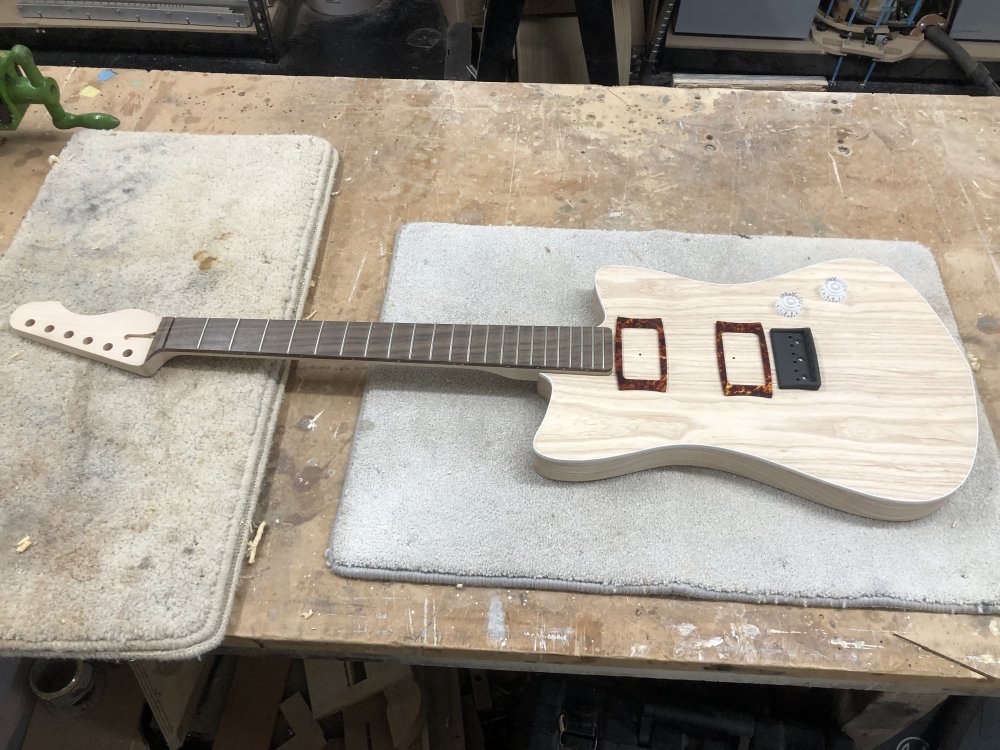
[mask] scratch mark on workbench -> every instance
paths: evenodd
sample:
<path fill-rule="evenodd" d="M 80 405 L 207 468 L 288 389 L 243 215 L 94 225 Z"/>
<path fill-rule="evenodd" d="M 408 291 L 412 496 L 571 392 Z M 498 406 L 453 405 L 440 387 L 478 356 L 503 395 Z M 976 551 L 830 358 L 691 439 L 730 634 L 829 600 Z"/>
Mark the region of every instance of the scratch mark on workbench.
<path fill-rule="evenodd" d="M 856 641 L 849 641 L 839 637 L 830 640 L 831 645 L 833 645 L 844 648 L 859 650 L 869 650 L 882 649 L 883 646 L 876 644 L 869 644 L 862 640 Z"/>
<path fill-rule="evenodd" d="M 624 209 L 628 207 L 627 198 L 627 194 L 632 174 L 632 156 L 629 152 L 626 163 L 625 176 L 620 205 Z"/>
<path fill-rule="evenodd" d="M 972 672 L 981 676 L 993 680 L 996 676 L 990 673 L 976 668 L 962 661 L 943 653 L 896 632 L 894 636 L 914 646 L 943 659 L 957 666 L 967 669 Z"/>
<path fill-rule="evenodd" d="M 968 207 L 968 210 L 971 215 L 978 234 L 984 245 L 985 249 L 989 250 L 992 244 L 993 229 L 990 229 L 988 235 L 984 230 L 978 219 L 977 213 L 964 186 L 960 180 L 956 180 L 964 200 L 964 205 Z"/>
<path fill-rule="evenodd" d="M 717 636 L 707 639 L 694 641 L 692 645 L 696 648 L 700 649 L 703 648 L 716 648 L 720 646 L 724 643 L 724 638 Z"/>
<path fill-rule="evenodd" d="M 734 624 L 730 624 L 730 633 L 733 641 L 739 653 L 752 659 L 756 659 L 757 655 L 757 648 L 753 640 L 760 636 L 760 630 L 757 626 L 750 624 L 742 624 L 738 627 Z"/>
<path fill-rule="evenodd" d="M 605 91 L 611 95 L 618 100 L 627 107 L 629 106 L 627 102 L 620 96 L 613 91 L 613 90 L 609 88 Z"/>
<path fill-rule="evenodd" d="M 515 110 L 515 127 L 512 158 L 510 172 L 508 198 L 505 210 L 504 224 L 508 224 L 511 204 L 513 199 L 515 175 L 516 170 L 518 143 L 520 128 L 520 120 L 519 115 Z"/>
<path fill-rule="evenodd" d="M 436 603 L 428 597 L 424 600 L 423 617 L 423 628 L 421 632 L 421 639 L 424 644 L 429 641 L 434 645 L 438 645 L 439 641 L 436 626 Z"/>
<path fill-rule="evenodd" d="M 486 633 L 491 643 L 502 645 L 506 643 L 508 637 L 505 616 L 502 603 L 498 594 L 494 594 L 491 599 L 488 612 Z"/>
<path fill-rule="evenodd" d="M 982 189 L 976 180 L 972 179 L 971 183 L 975 188 L 978 193 L 983 197 L 989 200 L 995 200 L 995 197 L 987 194 Z"/>
<path fill-rule="evenodd" d="M 991 665 L 996 665 L 1000 664 L 1000 658 L 990 654 L 984 654 L 980 655 L 968 655 L 964 658 L 979 663 Z"/>
<path fill-rule="evenodd" d="M 839 173 L 839 169 L 835 158 L 832 153 L 828 152 L 828 155 L 831 161 L 833 168 L 835 179 L 842 194 L 846 199 L 846 192 L 844 189 L 841 178 Z"/>
<path fill-rule="evenodd" d="M 571 641 L 575 635 L 575 629 L 570 627 L 546 629 L 544 625 L 533 631 L 525 630 L 524 635 L 533 639 L 533 651 L 536 652 L 540 651 L 547 652 L 550 645 L 555 649 L 559 643 L 568 650 Z"/>
<path fill-rule="evenodd" d="M 348 297 L 347 302 L 350 303 L 355 295 L 364 266 L 367 259 L 367 252 L 363 257 L 359 266 L 357 274 L 353 284 L 352 289 Z"/>

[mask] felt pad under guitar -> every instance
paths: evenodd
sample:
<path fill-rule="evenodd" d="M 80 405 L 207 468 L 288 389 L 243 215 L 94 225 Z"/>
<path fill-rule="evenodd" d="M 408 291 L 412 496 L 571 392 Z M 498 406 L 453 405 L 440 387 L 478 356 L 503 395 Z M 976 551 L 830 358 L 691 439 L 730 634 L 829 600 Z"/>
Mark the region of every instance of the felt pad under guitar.
<path fill-rule="evenodd" d="M 564 483 L 541 478 L 532 468 L 532 439 L 546 408 L 534 385 L 483 373 L 385 368 L 370 378 L 328 555 L 333 570 L 343 575 L 381 579 L 679 595 L 745 601 L 892 607 L 963 612 L 1000 611 L 1000 501 L 1000 459 L 985 415 L 980 415 L 979 453 L 968 481 L 938 511 L 916 522 L 881 522 L 850 515 L 731 474 L 692 468 L 662 468 L 595 482 Z M 412 224 L 398 236 L 383 319 L 479 323 L 594 325 L 591 303 L 595 270 L 608 265 L 639 266 L 710 282 L 733 283 L 765 279 L 825 260 L 866 257 L 895 269 L 923 294 L 954 334 L 955 325 L 932 254 L 915 243 L 806 238 L 701 236 L 662 231 L 643 233 Z M 710 366 L 704 377 L 719 379 Z"/>
<path fill-rule="evenodd" d="M 330 196 L 338 155 L 324 140 L 297 136 L 206 136 L 82 131 L 66 146 L 0 265 L 0 415 L 0 602 L 0 653 L 153 658 L 188 658 L 213 648 L 223 636 L 253 508 L 282 393 L 285 368 L 281 362 L 188 360 L 153 380 L 105 367 L 14 337 L 5 324 L 13 307 L 27 300 L 57 299 L 89 314 L 134 307 L 218 314 L 235 310 L 263 317 L 297 317 L 304 302 Z"/>

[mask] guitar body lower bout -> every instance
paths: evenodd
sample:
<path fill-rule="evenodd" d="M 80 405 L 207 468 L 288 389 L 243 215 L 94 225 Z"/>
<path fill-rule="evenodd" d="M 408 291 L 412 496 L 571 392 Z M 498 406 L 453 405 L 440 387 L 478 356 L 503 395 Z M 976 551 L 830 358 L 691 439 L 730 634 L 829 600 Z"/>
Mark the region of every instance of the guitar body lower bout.
<path fill-rule="evenodd" d="M 978 412 L 971 372 L 965 357 L 933 309 L 901 276 L 879 264 L 858 259 L 822 263 L 763 281 L 734 285 L 715 285 L 643 269 L 616 267 L 599 270 L 595 289 L 608 327 L 614 329 L 617 318 L 662 319 L 666 350 L 666 392 L 621 389 L 615 373 L 603 377 L 544 373 L 538 388 L 551 402 L 534 439 L 535 467 L 542 476 L 565 481 L 594 480 L 661 466 L 688 465 L 722 470 L 756 480 L 838 509 L 876 519 L 913 520 L 933 512 L 966 480 L 975 458 L 978 436 Z M 774 386 L 770 398 L 724 394 L 715 329 L 718 322 L 760 324 L 763 330 L 810 328 L 822 382 L 817 391 Z M 761 355 L 753 355 L 759 336 L 727 339 L 724 350 L 730 382 L 751 384 L 751 377 L 763 381 Z M 634 345 L 621 341 L 624 368 L 651 374 L 652 341 Z M 800 315 L 790 318 L 778 314 L 774 301 L 790 291 L 802 297 Z M 848 283 L 844 301 L 827 301 L 818 291 L 831 276 Z"/>

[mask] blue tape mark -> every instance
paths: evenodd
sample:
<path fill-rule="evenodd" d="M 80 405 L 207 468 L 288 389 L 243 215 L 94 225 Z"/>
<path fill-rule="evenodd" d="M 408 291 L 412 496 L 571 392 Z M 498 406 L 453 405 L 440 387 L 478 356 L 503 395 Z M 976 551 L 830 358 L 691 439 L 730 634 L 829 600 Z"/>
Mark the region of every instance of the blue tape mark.
<path fill-rule="evenodd" d="M 98 75 L 98 81 L 102 81 L 101 82 L 109 80 L 117 75 L 115 71 L 107 69 L 100 71 Z"/>

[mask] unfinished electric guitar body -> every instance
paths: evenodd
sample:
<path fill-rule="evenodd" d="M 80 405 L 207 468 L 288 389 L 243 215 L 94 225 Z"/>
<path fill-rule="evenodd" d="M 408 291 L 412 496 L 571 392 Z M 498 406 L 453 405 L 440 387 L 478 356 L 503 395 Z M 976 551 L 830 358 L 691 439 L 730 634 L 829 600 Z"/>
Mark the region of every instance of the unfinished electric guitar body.
<path fill-rule="evenodd" d="M 644 343 L 629 347 L 627 326 L 621 339 L 622 371 L 607 379 L 544 373 L 550 391 L 548 412 L 534 439 L 537 471 L 549 478 L 586 481 L 666 465 L 702 466 L 739 474 L 848 512 L 879 519 L 912 521 L 933 511 L 966 480 L 976 454 L 978 427 L 976 396 L 968 363 L 937 314 L 912 286 L 891 269 L 867 260 L 841 260 L 822 263 L 764 281 L 737 285 L 715 285 L 652 271 L 623 267 L 601 268 L 596 277 L 596 300 L 611 327 L 627 318 L 662 322 L 665 357 L 661 362 L 659 331 L 644 327 L 630 332 Z M 719 508 L 717 512 L 740 513 L 740 508 Z M 625 388 L 631 378 L 641 382 Z"/>
<path fill-rule="evenodd" d="M 928 303 L 897 272 L 864 259 L 821 263 L 768 280 L 738 285 L 716 285 L 632 267 L 609 267 L 597 272 L 596 299 L 603 325 L 594 327 L 275 320 L 161 317 L 135 309 L 90 317 L 73 314 L 55 302 L 24 304 L 11 315 L 11 327 L 23 336 L 143 375 L 152 375 L 167 359 L 182 355 L 361 360 L 406 365 L 473 367 L 516 378 L 536 379 L 550 406 L 533 442 L 538 473 L 557 480 L 584 481 L 669 465 L 701 466 L 740 474 L 844 511 L 879 519 L 911 520 L 931 513 L 963 484 L 971 469 L 977 449 L 977 403 L 970 370 L 960 349 Z"/>

